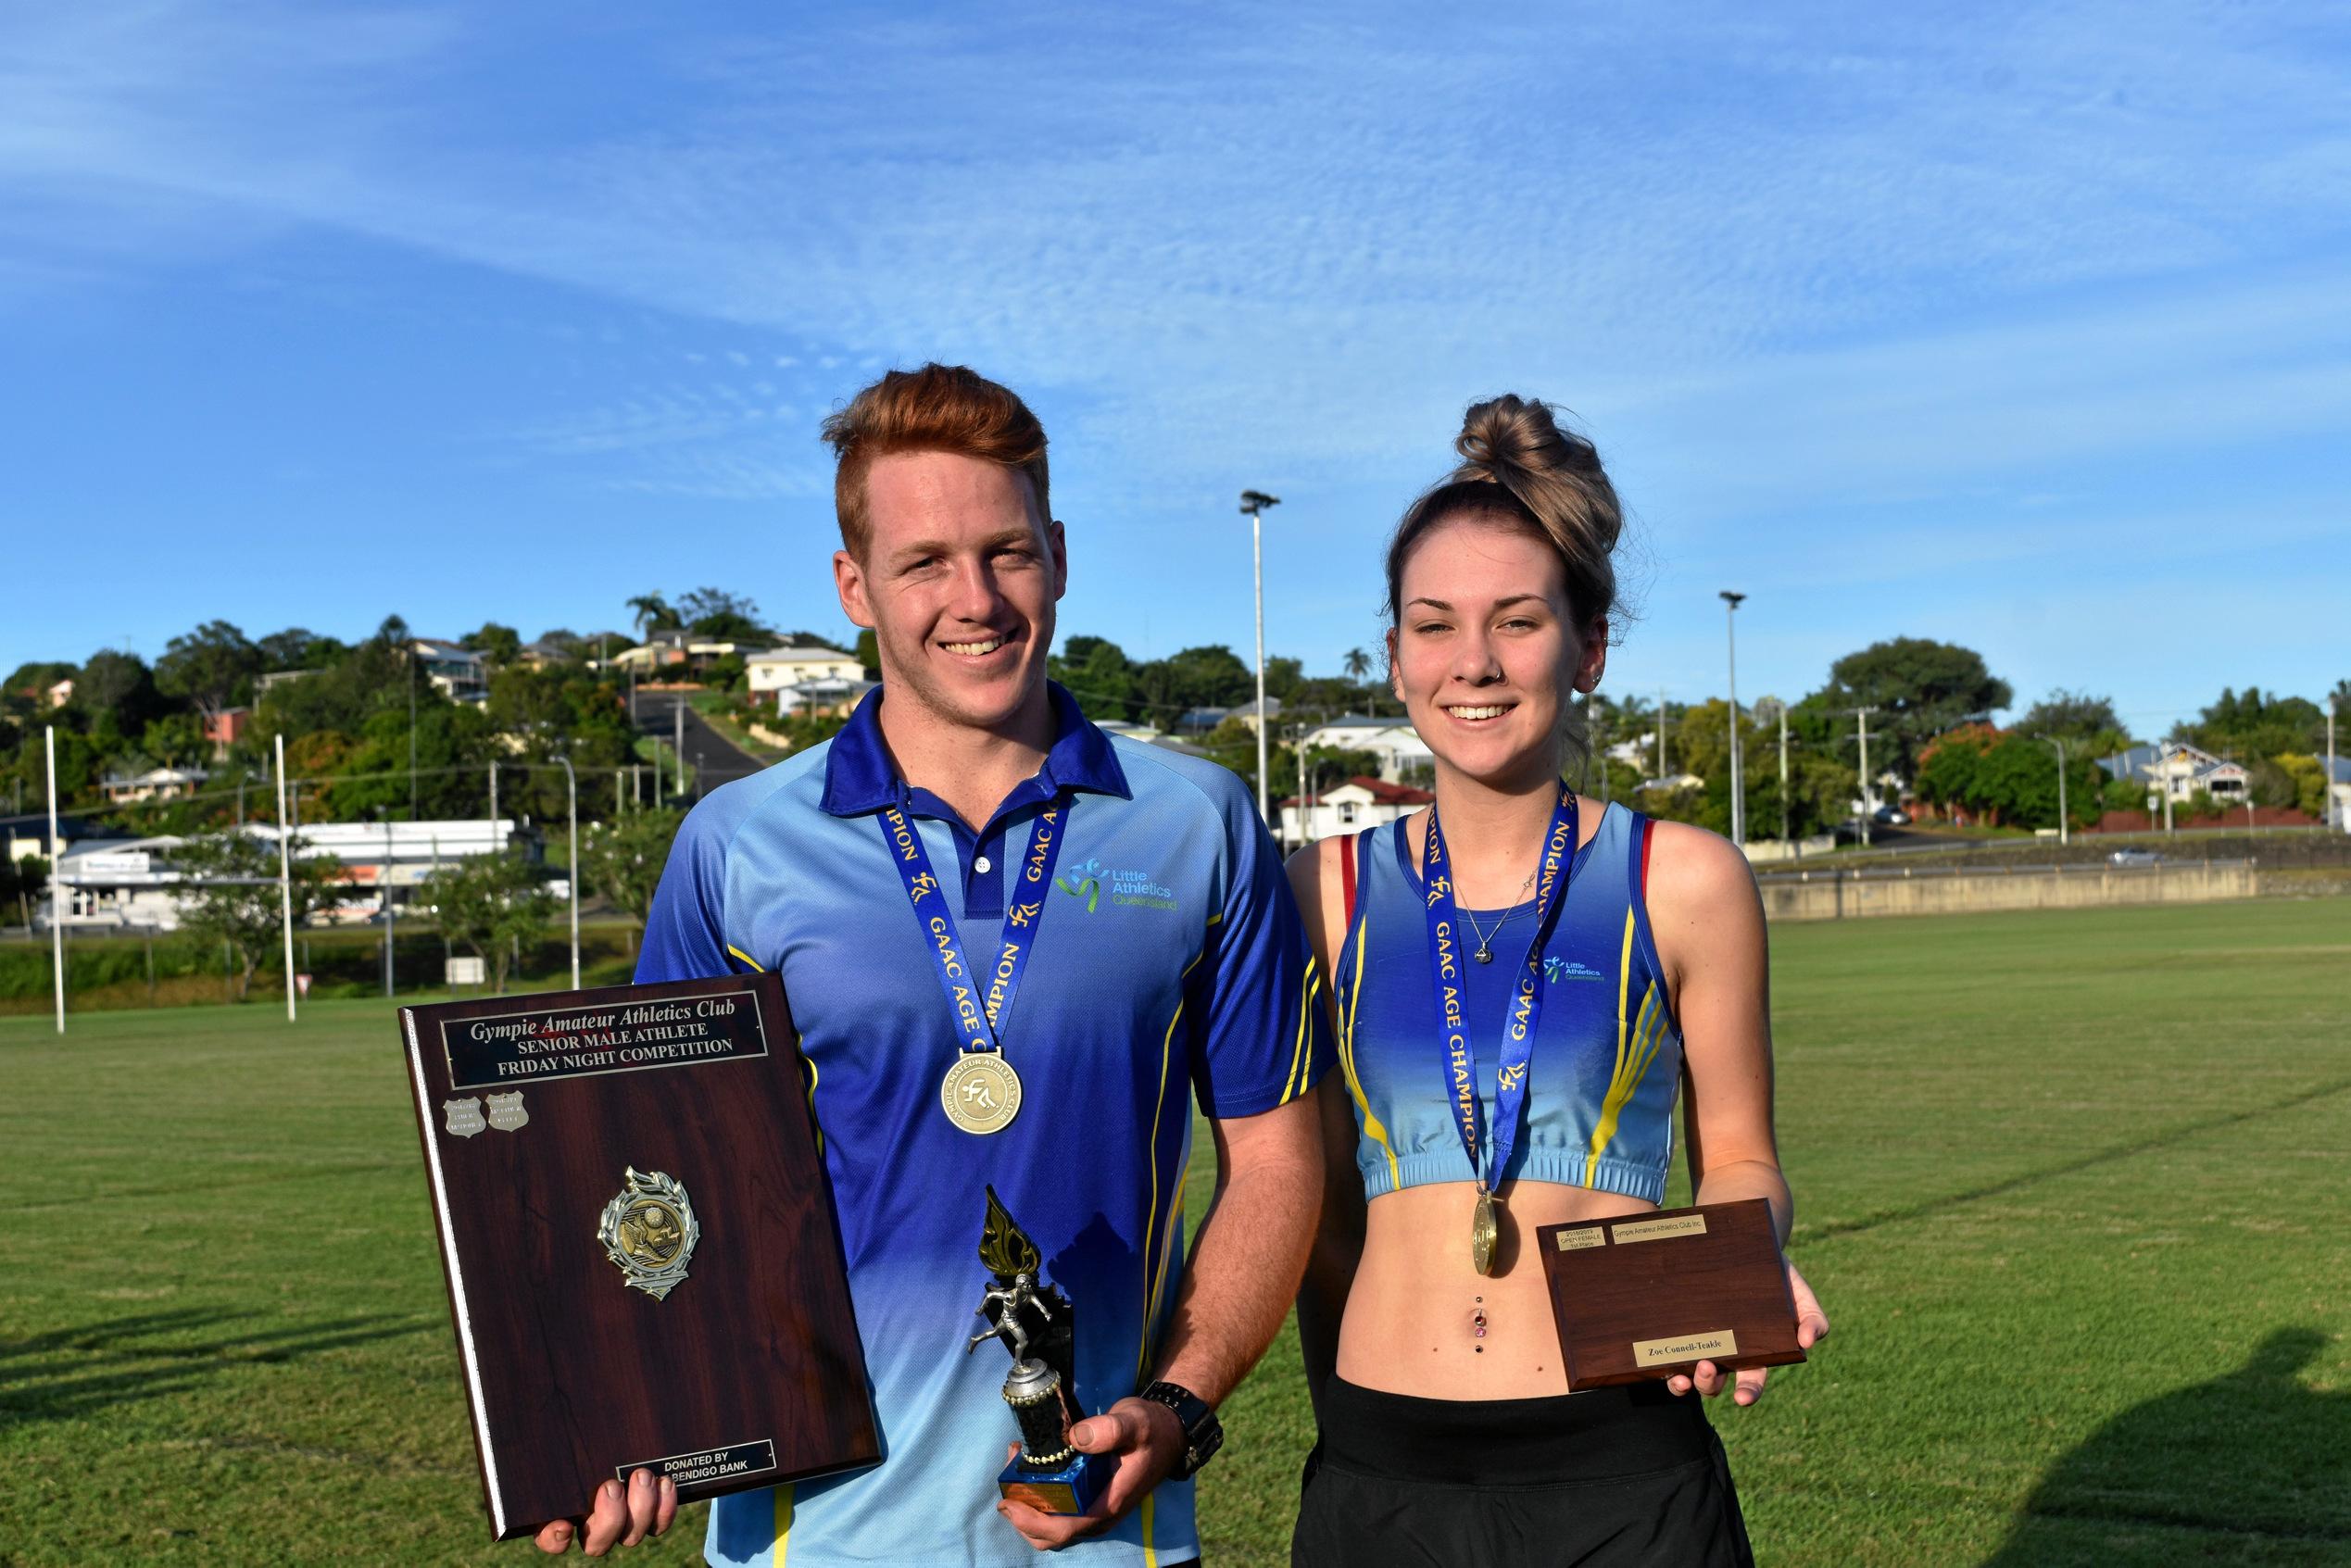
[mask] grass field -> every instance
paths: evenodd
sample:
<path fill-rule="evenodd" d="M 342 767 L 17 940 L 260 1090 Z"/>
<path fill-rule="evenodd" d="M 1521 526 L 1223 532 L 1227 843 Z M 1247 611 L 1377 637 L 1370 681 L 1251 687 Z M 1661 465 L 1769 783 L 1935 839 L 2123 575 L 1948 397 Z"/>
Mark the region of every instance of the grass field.
<path fill-rule="evenodd" d="M 1803 1212 L 1792 1249 L 1826 1298 L 1837 1333 L 1810 1365 L 1780 1374 L 1757 1410 L 1716 1408 L 1761 1558 L 1768 1564 L 2351 1563 L 2351 898 L 1794 926 L 1774 932 L 1782 1144 Z M 43 1019 L 0 1019 L 0 1136 L 16 1218 L 0 1239 L 0 1562 L 528 1562 L 528 1549 L 487 1547 L 394 1028 L 381 1002 L 318 1004 L 295 1029 L 263 1007 L 92 1014 L 61 1044 Z M 1217 1565 L 1281 1562 L 1308 1418 L 1287 1337 L 1226 1409 L 1230 1445 L 1201 1483 L 1207 1550 Z M 636 1562 L 696 1562 L 695 1517 Z"/>

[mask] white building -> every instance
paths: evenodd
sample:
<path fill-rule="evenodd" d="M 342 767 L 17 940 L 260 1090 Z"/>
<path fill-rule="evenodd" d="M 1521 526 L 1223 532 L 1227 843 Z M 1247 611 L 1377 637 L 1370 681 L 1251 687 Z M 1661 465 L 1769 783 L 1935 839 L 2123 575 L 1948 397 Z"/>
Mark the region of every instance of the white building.
<path fill-rule="evenodd" d="M 2144 778 L 2149 793 L 2159 797 L 2166 794 L 2177 803 L 2201 791 L 2218 801 L 2239 803 L 2246 798 L 2249 789 L 2249 770 L 2187 743 L 2173 741 L 2156 746 L 2133 746 L 2125 752 L 2101 760 L 2099 765 L 2111 778 Z"/>
<path fill-rule="evenodd" d="M 1316 793 L 1310 806 L 1295 796 L 1280 802 L 1282 843 L 1294 846 L 1335 835 L 1352 834 L 1390 822 L 1433 801 L 1434 797 L 1427 791 L 1360 774 L 1333 788 Z"/>
<path fill-rule="evenodd" d="M 418 822 L 313 824 L 295 829 L 297 859 L 331 855 L 342 863 L 347 895 L 328 919 L 368 920 L 379 907 L 386 885 L 404 903 L 409 891 L 446 862 L 503 849 L 518 842 L 535 851 L 536 835 L 509 822 L 469 819 Z M 180 925 L 181 888 L 187 880 L 171 863 L 172 851 L 186 841 L 183 836 L 166 835 L 138 839 L 93 840 L 67 847 L 56 880 L 67 898 L 65 922 L 69 926 L 170 932 Z M 270 846 L 278 840 L 275 824 L 249 824 L 241 831 Z M 35 924 L 46 930 L 50 909 L 44 903 Z"/>
<path fill-rule="evenodd" d="M 1303 737 L 1308 748 L 1366 751 L 1377 756 L 1380 780 L 1389 784 L 1432 781 L 1434 756 L 1407 720 L 1350 715 L 1317 726 Z"/>
<path fill-rule="evenodd" d="M 102 781 L 101 788 L 111 802 L 126 803 L 172 799 L 192 794 L 209 777 L 205 770 L 163 768 L 159 767 L 133 776 L 109 776 Z"/>
<path fill-rule="evenodd" d="M 797 705 L 783 693 L 814 684 L 833 683 L 865 687 L 863 666 L 854 655 L 815 643 L 797 642 L 748 656 L 745 660 L 748 688 L 754 701 L 769 702 L 784 709 Z M 812 695 L 804 691 L 799 694 L 804 702 Z"/>
<path fill-rule="evenodd" d="M 484 700 L 486 696 L 486 664 L 480 654 L 445 639 L 415 638 L 408 646 L 419 667 L 432 684 L 454 701 L 473 702 Z"/>

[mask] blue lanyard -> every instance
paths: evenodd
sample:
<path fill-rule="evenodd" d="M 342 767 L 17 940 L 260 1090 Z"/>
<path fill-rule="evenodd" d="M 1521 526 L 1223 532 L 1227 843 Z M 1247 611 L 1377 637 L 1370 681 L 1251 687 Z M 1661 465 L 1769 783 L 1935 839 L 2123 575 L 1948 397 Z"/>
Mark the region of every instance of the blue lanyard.
<path fill-rule="evenodd" d="M 1574 789 L 1564 786 L 1545 839 L 1537 888 L 1535 927 L 1504 1016 L 1503 1043 L 1499 1061 L 1490 1171 L 1481 1158 L 1481 1113 L 1476 1057 L 1464 1010 L 1465 991 L 1457 930 L 1459 920 L 1441 827 L 1432 805 L 1425 851 L 1426 911 L 1432 982 L 1440 1025 L 1454 1124 L 1481 1192 L 1489 1191 L 1507 1169 L 1523 1120 L 1528 1071 L 1542 1002 L 1542 951 L 1564 902 L 1578 837 L 1578 809 Z"/>
<path fill-rule="evenodd" d="M 1002 1026 L 1036 945 L 1053 868 L 1059 858 L 1074 800 L 1059 796 L 1037 815 L 1014 899 L 1007 913 L 999 956 L 982 990 L 980 978 L 967 960 L 954 918 L 918 834 L 899 806 L 883 809 L 878 820 L 883 837 L 904 884 L 925 947 L 935 960 L 959 1037 L 959 1051 L 1002 1051 Z"/>

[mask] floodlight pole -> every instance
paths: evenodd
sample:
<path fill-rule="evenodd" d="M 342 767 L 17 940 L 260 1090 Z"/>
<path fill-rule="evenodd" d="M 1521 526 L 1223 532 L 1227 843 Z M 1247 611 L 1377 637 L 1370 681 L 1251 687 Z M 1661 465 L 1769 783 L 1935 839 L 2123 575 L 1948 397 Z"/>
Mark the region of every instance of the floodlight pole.
<path fill-rule="evenodd" d="M 62 846 L 58 824 L 54 726 L 44 726 L 49 836 L 49 875 L 53 947 L 53 971 L 57 1033 L 65 1034 L 65 959 L 63 949 L 63 931 L 65 898 L 62 878 Z"/>
<path fill-rule="evenodd" d="M 500 847 L 497 830 L 498 819 L 498 761 L 494 758 L 488 764 L 488 774 L 490 841 L 491 852 L 496 853 Z"/>
<path fill-rule="evenodd" d="M 556 759 L 567 775 L 567 807 L 569 822 L 569 877 L 571 978 L 572 990 L 581 989 L 581 959 L 579 928 L 578 838 L 576 776 L 572 761 L 567 756 Z"/>
<path fill-rule="evenodd" d="M 290 896 L 290 831 L 288 820 L 283 737 L 281 732 L 274 738 L 280 834 L 282 927 L 283 945 L 287 1014 L 290 1023 L 297 1019 Z"/>
<path fill-rule="evenodd" d="M 2322 790 L 2322 823 L 2330 829 L 2336 823 L 2336 809 L 2334 802 L 2335 776 L 2337 764 L 2335 737 L 2336 698 L 2331 692 L 2328 701 L 2327 724 L 2327 766 Z"/>
<path fill-rule="evenodd" d="M 1279 504 L 1279 498 L 1251 489 L 1241 492 L 1239 510 L 1251 519 L 1252 558 L 1255 597 L 1255 653 L 1257 774 L 1257 795 L 1261 820 L 1269 819 L 1269 809 L 1262 546 L 1262 511 L 1266 508 Z"/>
<path fill-rule="evenodd" d="M 1746 840 L 1744 818 L 1742 764 L 1739 706 L 1736 692 L 1735 663 L 1735 613 L 1746 594 L 1726 590 L 1719 593 L 1727 607 L 1726 625 L 1729 652 L 1729 671 L 1730 793 L 1732 840 L 1743 849 Z"/>
<path fill-rule="evenodd" d="M 673 751 L 675 755 L 675 794 L 683 800 L 685 787 L 683 740 L 685 700 L 682 694 L 673 692 Z"/>

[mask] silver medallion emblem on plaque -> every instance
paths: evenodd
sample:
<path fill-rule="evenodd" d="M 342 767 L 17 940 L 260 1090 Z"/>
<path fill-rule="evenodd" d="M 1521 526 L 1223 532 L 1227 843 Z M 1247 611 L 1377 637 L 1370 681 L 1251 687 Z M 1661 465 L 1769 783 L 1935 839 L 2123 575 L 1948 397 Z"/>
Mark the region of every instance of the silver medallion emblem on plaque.
<path fill-rule="evenodd" d="M 490 1094 L 485 1097 L 486 1120 L 489 1126 L 504 1132 L 516 1131 L 528 1123 L 529 1117 L 523 1103 L 523 1094 L 519 1090 L 505 1094 Z"/>
<path fill-rule="evenodd" d="M 603 1209 L 597 1234 L 610 1261 L 623 1273 L 626 1284 L 660 1300 L 686 1277 L 688 1262 L 699 1237 L 699 1227 L 682 1183 L 660 1172 L 643 1173 L 625 1167 L 623 1189 Z"/>
<path fill-rule="evenodd" d="M 944 1076 L 941 1087 L 941 1105 L 951 1123 L 964 1132 L 982 1135 L 997 1133 L 1011 1123 L 1020 1109 L 1022 1095 L 1021 1080 L 1000 1052 L 974 1051 L 962 1053 Z"/>
<path fill-rule="evenodd" d="M 446 1130 L 451 1135 L 461 1137 L 470 1137 L 483 1132 L 487 1124 L 483 1116 L 481 1100 L 474 1096 L 444 1101 Z"/>

